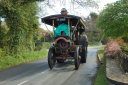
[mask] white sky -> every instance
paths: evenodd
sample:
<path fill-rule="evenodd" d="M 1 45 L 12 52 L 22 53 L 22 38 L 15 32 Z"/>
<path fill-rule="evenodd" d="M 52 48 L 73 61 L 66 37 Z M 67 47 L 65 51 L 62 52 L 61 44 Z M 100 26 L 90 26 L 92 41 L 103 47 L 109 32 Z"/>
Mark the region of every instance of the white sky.
<path fill-rule="evenodd" d="M 104 8 L 106 4 L 111 3 L 118 1 L 119 0 L 99 0 L 99 4 L 98 2 L 99 6 L 99 9 L 92 8 L 88 10 L 88 9 L 83 8 L 77 9 L 76 8 L 74 13 L 74 11 L 69 11 L 72 10 L 73 6 L 72 8 L 67 2 L 66 0 L 66 5 L 64 6 L 60 6 L 60 2 L 58 5 L 58 3 L 54 3 L 55 7 L 48 8 L 48 6 L 46 10 L 48 11 L 42 14 L 39 15 L 41 15 L 39 21 L 41 25 L 40 24 L 40 28 L 42 28 L 46 30 L 48 29 L 43 25 L 45 24 L 41 23 L 41 19 L 42 17 L 56 14 L 59 14 L 62 8 L 66 8 L 67 9 L 69 13 L 67 14 L 71 14 L 74 15 L 87 17 L 90 13 L 90 12 L 94 12 L 98 13 Z M 48 26 L 49 30 L 53 31 L 52 30 L 52 28 Z M 52 0 L 52 2 L 54 1 L 56 0 Z"/>

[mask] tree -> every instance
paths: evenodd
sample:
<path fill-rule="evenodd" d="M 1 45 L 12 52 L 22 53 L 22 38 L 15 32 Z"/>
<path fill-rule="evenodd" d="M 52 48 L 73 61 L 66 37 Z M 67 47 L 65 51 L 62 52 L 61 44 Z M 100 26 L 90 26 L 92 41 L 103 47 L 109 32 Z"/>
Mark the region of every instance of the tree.
<path fill-rule="evenodd" d="M 81 13 L 79 12 L 83 13 L 79 10 L 83 9 L 86 10 L 90 10 L 90 8 L 98 8 L 98 6 L 99 0 L 45 0 L 45 2 L 43 3 L 39 3 L 42 8 L 40 9 L 43 9 L 43 12 L 40 13 L 40 16 L 48 14 L 48 12 L 47 14 L 48 8 L 54 12 L 57 13 L 61 13 L 57 11 L 59 10 L 56 10 L 56 7 L 59 5 L 60 8 L 64 8 L 63 7 L 67 9 L 70 14 L 74 14 L 77 15 Z M 45 14 L 44 12 L 45 10 Z"/>
<path fill-rule="evenodd" d="M 91 12 L 90 15 L 91 19 L 93 20 L 97 20 L 98 16 L 95 12 Z"/>
<path fill-rule="evenodd" d="M 99 42 L 101 39 L 101 31 L 100 30 L 95 27 L 97 26 L 95 26 L 97 22 L 98 14 L 94 13 L 96 12 L 91 12 L 87 18 L 84 18 L 84 19 L 86 26 L 86 30 L 85 30 L 87 37 L 88 35 L 89 42 L 96 42 L 94 41 Z"/>
<path fill-rule="evenodd" d="M 10 51 L 10 52 L 15 54 L 20 53 L 24 51 L 32 51 L 33 49 L 33 43 L 34 39 L 38 39 L 35 37 L 38 37 L 38 24 L 39 26 L 37 14 L 39 9 L 37 5 L 36 1 L 44 1 L 42 0 L 0 0 L 0 17 L 6 18 L 5 19 L 5 21 L 9 29 L 7 33 L 1 37 L 0 36 L 1 40 L 8 40 L 4 43 L 8 43 L 6 45 L 1 47 L 1 48 L 5 48 L 3 47 L 8 46 L 8 48 Z M 3 32 L 1 26 L 0 28 L 0 35 Z"/>
<path fill-rule="evenodd" d="M 103 10 L 100 14 L 98 20 L 98 22 L 96 26 L 101 29 L 104 35 L 104 36 L 109 37 L 115 38 L 119 37 L 128 36 L 128 32 L 127 34 L 128 30 L 128 0 L 120 0 L 116 2 L 111 4 L 107 4 L 106 8 L 104 9 Z"/>

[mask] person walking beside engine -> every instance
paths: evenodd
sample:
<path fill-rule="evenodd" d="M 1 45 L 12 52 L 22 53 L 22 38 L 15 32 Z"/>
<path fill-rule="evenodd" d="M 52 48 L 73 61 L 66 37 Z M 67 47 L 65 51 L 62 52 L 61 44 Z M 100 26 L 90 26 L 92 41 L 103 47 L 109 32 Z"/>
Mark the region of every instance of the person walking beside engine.
<path fill-rule="evenodd" d="M 88 48 L 88 39 L 86 34 L 85 36 L 85 32 L 83 32 L 83 36 L 87 37 L 86 38 L 86 42 L 85 44 Z"/>

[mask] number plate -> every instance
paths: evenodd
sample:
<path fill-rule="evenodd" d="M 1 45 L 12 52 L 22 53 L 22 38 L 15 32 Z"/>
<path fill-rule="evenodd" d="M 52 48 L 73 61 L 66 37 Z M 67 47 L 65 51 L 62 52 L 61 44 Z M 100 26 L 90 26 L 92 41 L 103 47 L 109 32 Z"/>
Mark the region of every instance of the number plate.
<path fill-rule="evenodd" d="M 66 21 L 66 19 L 64 18 L 57 18 L 56 21 Z"/>

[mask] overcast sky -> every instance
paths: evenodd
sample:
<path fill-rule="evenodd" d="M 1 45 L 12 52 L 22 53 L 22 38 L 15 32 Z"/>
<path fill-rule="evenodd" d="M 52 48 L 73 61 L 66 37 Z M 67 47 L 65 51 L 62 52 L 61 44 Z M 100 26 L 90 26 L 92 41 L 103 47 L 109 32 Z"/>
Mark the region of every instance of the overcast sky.
<path fill-rule="evenodd" d="M 75 9 L 75 11 L 69 11 L 72 10 L 71 4 L 70 6 L 68 1 L 70 0 L 68 0 L 64 3 L 67 5 L 63 5 L 60 3 L 50 3 L 55 5 L 53 6 L 55 7 L 50 6 L 52 7 L 46 7 L 45 5 L 45 8 L 46 9 L 42 9 L 46 11 L 42 13 L 44 14 L 40 13 L 40 16 L 41 14 L 39 21 L 41 25 L 39 26 L 42 28 L 46 30 L 46 28 L 42 22 L 41 24 L 41 17 L 47 16 L 60 13 L 60 12 L 62 8 L 66 8 L 68 10 L 69 14 L 71 14 L 81 16 L 87 17 L 90 13 L 90 12 L 94 12 L 98 13 L 104 8 L 106 4 L 111 3 L 118 1 L 119 0 L 99 0 L 98 6 L 99 4 L 99 9 L 91 8 L 87 8 L 87 9 L 79 7 L 81 8 L 79 9 Z M 41 7 L 45 4 L 44 3 L 43 1 L 40 5 L 40 7 L 44 8 L 44 7 Z M 53 0 L 51 1 L 49 0 L 49 2 L 54 2 L 57 0 Z M 50 30 L 53 30 L 50 28 L 49 26 Z"/>

